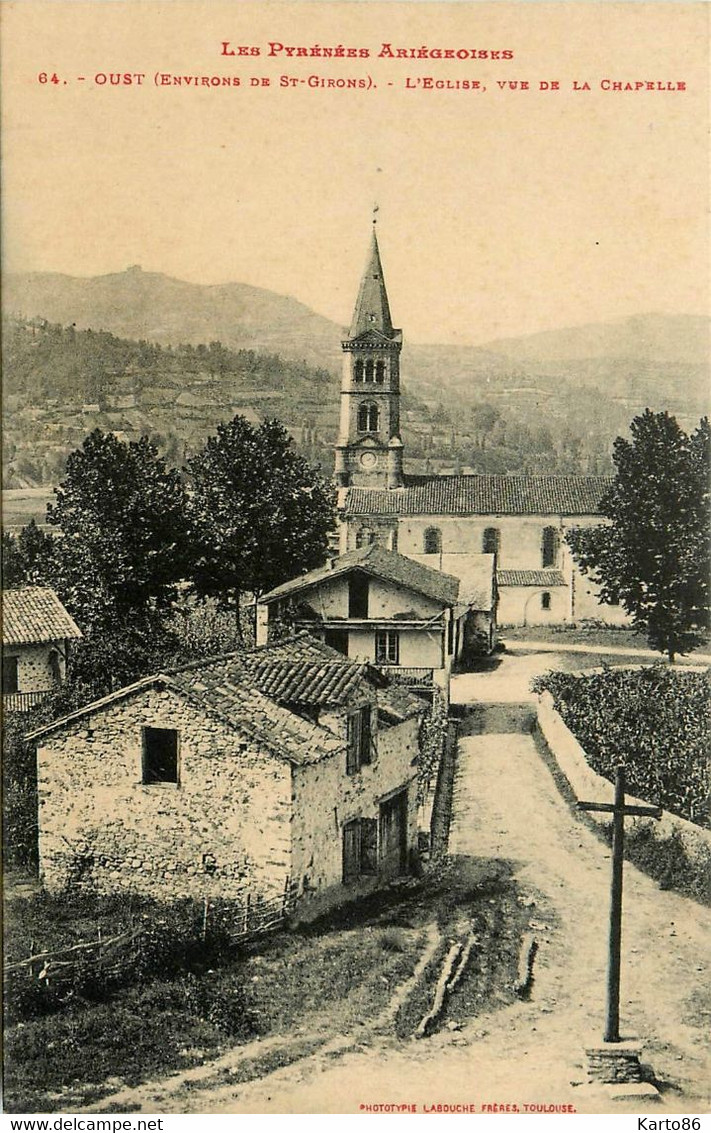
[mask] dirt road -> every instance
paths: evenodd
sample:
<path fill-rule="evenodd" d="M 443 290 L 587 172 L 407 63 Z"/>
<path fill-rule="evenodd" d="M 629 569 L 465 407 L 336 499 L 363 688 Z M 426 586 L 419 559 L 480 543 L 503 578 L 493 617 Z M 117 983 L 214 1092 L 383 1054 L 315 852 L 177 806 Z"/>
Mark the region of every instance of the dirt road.
<path fill-rule="evenodd" d="M 680 896 L 667 892 L 626 864 L 621 1025 L 624 1034 L 643 1037 L 647 1046 L 642 1060 L 652 1066 L 662 1091 L 659 1100 L 611 1101 L 605 1092 L 584 1086 L 583 1048 L 587 1040 L 600 1038 L 603 1025 L 610 851 L 562 799 L 527 727 L 532 706 L 522 702 L 532 669 L 550 665 L 550 658 L 509 658 L 508 670 L 459 678 L 454 698 L 487 700 L 490 706 L 469 712 L 460 739 L 450 838 L 451 852 L 510 861 L 529 907 L 538 945 L 531 998 L 426 1040 L 402 1042 L 374 1037 L 347 1050 L 323 1051 L 251 1083 L 233 1086 L 226 1078 L 187 1090 L 168 1080 L 154 1102 L 161 1112 L 356 1112 L 364 1106 L 392 1103 L 426 1105 L 468 1103 L 477 1105 L 573 1105 L 581 1113 L 707 1112 L 711 1092 L 711 1064 L 707 1038 L 711 1013 L 707 962 L 711 937 L 711 912 Z M 144 1094 L 141 1104 L 145 1111 L 151 1104 Z"/>

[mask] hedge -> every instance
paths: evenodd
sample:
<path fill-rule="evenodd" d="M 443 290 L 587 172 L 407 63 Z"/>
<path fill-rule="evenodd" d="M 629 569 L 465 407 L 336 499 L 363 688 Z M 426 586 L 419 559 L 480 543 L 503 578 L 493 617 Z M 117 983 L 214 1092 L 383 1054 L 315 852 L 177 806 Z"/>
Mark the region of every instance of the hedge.
<path fill-rule="evenodd" d="M 703 672 L 673 670 L 661 664 L 634 670 L 607 669 L 590 675 L 550 672 L 534 681 L 536 691 L 549 690 L 561 717 L 584 749 L 595 772 L 613 782 L 617 765 L 624 765 L 628 792 L 705 827 L 709 827 L 709 778 L 711 669 Z"/>

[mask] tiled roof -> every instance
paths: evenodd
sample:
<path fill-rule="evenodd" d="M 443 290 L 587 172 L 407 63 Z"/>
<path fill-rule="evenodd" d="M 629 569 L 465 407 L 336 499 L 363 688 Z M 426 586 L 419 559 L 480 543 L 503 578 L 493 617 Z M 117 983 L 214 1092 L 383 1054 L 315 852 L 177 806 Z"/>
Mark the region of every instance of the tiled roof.
<path fill-rule="evenodd" d="M 592 515 L 599 513 L 601 499 L 612 483 L 611 478 L 602 476 L 541 476 L 469 475 L 465 476 L 434 476 L 395 490 L 358 488 L 348 489 L 345 506 L 346 516 L 367 515 Z"/>
<path fill-rule="evenodd" d="M 246 669 L 235 659 L 221 666 L 213 665 L 204 670 L 198 665 L 168 675 L 169 685 L 188 696 L 194 702 L 219 715 L 224 723 L 260 742 L 274 754 L 296 765 L 302 765 L 316 761 L 343 748 L 343 742 L 326 729 L 305 719 L 277 703 L 259 689 Z"/>
<path fill-rule="evenodd" d="M 448 606 L 456 602 L 459 591 L 459 579 L 395 552 L 371 544 L 362 548 L 346 553 L 326 565 L 281 585 L 259 599 L 259 603 L 266 603 L 295 594 L 355 569 L 416 592 Z"/>
<path fill-rule="evenodd" d="M 195 667 L 148 677 L 84 707 L 29 734 L 26 739 L 37 739 L 118 701 L 140 693 L 149 688 L 167 688 L 218 719 L 229 728 L 262 744 L 274 755 L 296 765 L 302 765 L 316 761 L 342 749 L 342 741 L 324 728 L 310 722 L 272 701 L 258 690 L 242 667 L 236 665 L 231 671 L 227 666 L 204 679 Z"/>
<path fill-rule="evenodd" d="M 535 569 L 531 570 L 521 569 L 499 569 L 497 573 L 497 582 L 499 587 L 516 586 L 537 586 L 546 587 L 567 586 L 566 581 L 561 571 L 552 569 Z"/>
<path fill-rule="evenodd" d="M 4 591 L 2 601 L 3 641 L 4 645 L 19 645 L 82 638 L 81 632 L 52 589 L 40 587 L 27 587 L 19 589 Z"/>
<path fill-rule="evenodd" d="M 261 692 L 280 703 L 300 703 L 314 705 L 343 705 L 362 683 L 364 672 L 364 665 L 338 663 L 321 660 L 313 662 L 265 659 L 257 665 L 250 667 L 250 673 Z"/>
<path fill-rule="evenodd" d="M 401 685 L 392 684 L 378 691 L 377 706 L 379 711 L 399 721 L 407 719 L 413 716 L 420 715 L 427 711 L 428 705 L 423 699 L 411 693 Z"/>
<path fill-rule="evenodd" d="M 223 654 L 147 678 L 91 704 L 33 733 L 30 738 L 36 738 L 118 700 L 150 687 L 165 686 L 219 718 L 224 724 L 261 742 L 274 754 L 296 764 L 312 762 L 341 749 L 342 741 L 326 729 L 310 722 L 283 705 L 290 703 L 341 705 L 347 703 L 366 679 L 367 665 L 355 663 L 302 632 L 293 638 L 244 653 Z"/>

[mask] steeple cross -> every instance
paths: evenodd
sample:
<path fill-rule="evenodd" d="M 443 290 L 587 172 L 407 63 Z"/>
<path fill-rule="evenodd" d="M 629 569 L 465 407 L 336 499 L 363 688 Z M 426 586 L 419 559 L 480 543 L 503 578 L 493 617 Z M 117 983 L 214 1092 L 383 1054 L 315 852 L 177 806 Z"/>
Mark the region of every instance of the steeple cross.
<path fill-rule="evenodd" d="M 631 815 L 642 815 L 660 819 L 662 812 L 661 807 L 625 805 L 625 775 L 623 766 L 618 766 L 616 770 L 614 804 L 579 801 L 576 806 L 582 810 L 613 813 L 612 864 L 609 936 L 605 1042 L 620 1042 L 619 1025 L 620 973 L 624 832 L 624 817 Z"/>

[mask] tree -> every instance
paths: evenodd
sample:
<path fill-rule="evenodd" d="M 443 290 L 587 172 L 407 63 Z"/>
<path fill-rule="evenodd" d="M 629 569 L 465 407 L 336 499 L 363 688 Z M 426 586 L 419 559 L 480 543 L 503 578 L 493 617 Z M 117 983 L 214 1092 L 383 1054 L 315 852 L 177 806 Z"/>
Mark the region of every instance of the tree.
<path fill-rule="evenodd" d="M 632 441 L 617 437 L 612 453 L 617 475 L 602 501 L 601 510 L 611 523 L 569 532 L 568 541 L 579 566 L 599 584 L 602 602 L 621 602 L 636 628 L 644 632 L 651 647 L 668 654 L 670 660 L 699 643 L 698 629 L 708 626 L 711 555 L 709 536 L 709 460 L 711 452 L 709 421 L 704 417 L 696 431 L 689 437 L 670 414 L 646 411 L 631 423 Z"/>
<path fill-rule="evenodd" d="M 125 442 L 96 428 L 67 460 L 65 479 L 55 491 L 56 502 L 48 507 L 48 521 L 61 530 L 63 538 L 56 541 L 58 556 L 56 584 L 61 597 L 85 631 L 97 625 L 115 624 L 167 606 L 175 597 L 175 584 L 186 575 L 188 546 L 185 488 L 177 471 L 168 468 L 146 436 L 135 442 Z"/>
<path fill-rule="evenodd" d="M 239 414 L 230 423 L 218 425 L 217 432 L 188 464 L 192 485 L 190 513 L 193 525 L 193 583 L 198 596 L 214 596 L 223 604 L 238 606 L 242 593 L 261 594 L 289 578 L 324 562 L 330 532 L 335 528 L 334 493 L 327 480 L 292 449 L 292 439 L 279 421 L 269 419 L 256 428 Z"/>
<path fill-rule="evenodd" d="M 56 566 L 56 550 L 53 538 L 38 527 L 33 518 L 16 537 L 9 532 L 3 532 L 2 545 L 3 589 L 9 589 L 15 587 L 30 585 L 52 585 Z"/>

